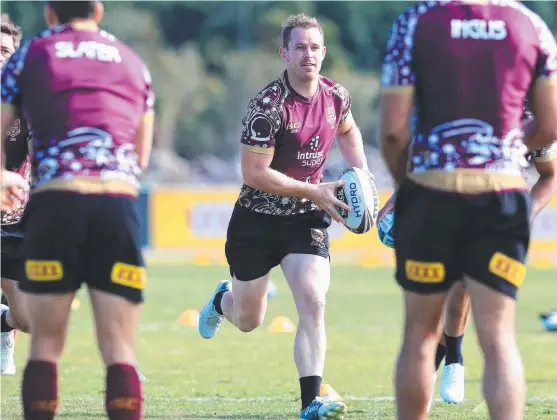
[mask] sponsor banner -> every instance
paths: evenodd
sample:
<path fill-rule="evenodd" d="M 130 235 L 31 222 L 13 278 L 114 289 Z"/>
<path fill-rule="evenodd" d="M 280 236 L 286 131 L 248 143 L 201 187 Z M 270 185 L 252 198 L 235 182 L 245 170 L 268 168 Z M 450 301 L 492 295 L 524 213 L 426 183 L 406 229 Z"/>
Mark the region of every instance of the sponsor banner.
<path fill-rule="evenodd" d="M 139 195 L 136 203 L 140 225 L 140 237 L 141 245 L 144 249 L 150 247 L 149 228 L 149 190 L 142 190 Z"/>
<path fill-rule="evenodd" d="M 145 232 L 144 236 L 150 248 L 157 251 L 182 252 L 185 258 L 208 262 L 213 261 L 220 262 L 224 261 L 224 247 L 228 222 L 240 188 L 198 187 L 189 188 L 167 188 L 161 187 L 151 190 L 149 197 L 149 232 Z M 332 257 L 334 262 L 348 262 L 373 267 L 383 266 L 392 268 L 394 260 L 394 252 L 379 241 L 376 228 L 363 235 L 354 234 L 341 225 L 333 222 L 329 230 Z M 530 264 L 545 267 L 552 266 L 557 268 L 557 195 L 549 205 L 536 219 L 533 230 L 530 257 Z M 384 190 L 379 192 L 381 206 L 391 197 L 392 191 Z"/>

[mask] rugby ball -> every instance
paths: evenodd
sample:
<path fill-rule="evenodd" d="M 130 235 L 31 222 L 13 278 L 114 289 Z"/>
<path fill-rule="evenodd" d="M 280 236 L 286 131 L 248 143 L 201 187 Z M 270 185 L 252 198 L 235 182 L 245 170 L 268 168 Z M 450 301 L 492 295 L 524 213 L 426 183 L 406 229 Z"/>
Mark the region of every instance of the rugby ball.
<path fill-rule="evenodd" d="M 352 167 L 345 170 L 338 179 L 345 181 L 345 185 L 337 189 L 337 198 L 341 201 L 345 203 L 352 209 L 348 212 L 341 208 L 338 208 L 340 215 L 344 219 L 346 228 L 352 232 L 358 234 L 366 233 L 372 228 L 376 221 L 380 204 L 377 190 L 372 175 L 366 171 L 355 167 Z"/>
<path fill-rule="evenodd" d="M 394 203 L 396 196 L 396 191 L 389 199 L 383 208 L 379 211 L 377 221 L 377 230 L 380 241 L 385 245 L 390 248 L 394 248 L 395 244 L 395 235 L 394 212 Z"/>

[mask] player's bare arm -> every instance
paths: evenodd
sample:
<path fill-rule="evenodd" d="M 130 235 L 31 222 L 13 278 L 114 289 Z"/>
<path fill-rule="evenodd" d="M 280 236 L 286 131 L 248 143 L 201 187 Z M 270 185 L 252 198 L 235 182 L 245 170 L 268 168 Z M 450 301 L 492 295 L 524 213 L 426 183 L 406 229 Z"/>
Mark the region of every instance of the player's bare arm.
<path fill-rule="evenodd" d="M 337 130 L 337 139 L 340 151 L 349 166 L 356 167 L 369 171 L 367 160 L 364 152 L 363 141 L 361 132 L 354 119 L 352 113 L 349 113 L 348 117 L 340 124 Z"/>
<path fill-rule="evenodd" d="M 535 167 L 539 175 L 539 179 L 533 187 L 531 191 L 532 205 L 532 214 L 531 216 L 532 220 L 544 209 L 551 200 L 553 195 L 557 192 L 557 155 L 555 159 L 543 162 L 539 161 L 535 161 Z"/>
<path fill-rule="evenodd" d="M 288 197 L 295 197 L 306 198 L 312 201 L 318 206 L 329 213 L 334 220 L 343 224 L 344 220 L 340 215 L 335 207 L 338 206 L 350 211 L 350 207 L 345 204 L 336 198 L 336 189 L 345 183 L 342 181 L 318 184 L 311 184 L 293 179 L 270 167 L 273 157 L 272 149 L 265 149 L 264 153 L 259 152 L 243 147 L 241 151 L 241 166 L 243 179 L 245 184 L 252 188 L 270 193 Z"/>
<path fill-rule="evenodd" d="M 540 31 L 540 39 L 544 46 L 544 53 L 540 59 L 543 60 L 543 66 L 535 81 L 532 91 L 531 100 L 535 120 L 529 124 L 526 130 L 525 144 L 532 150 L 547 146 L 557 138 L 557 69 L 554 64 L 557 63 L 557 43 L 553 35 L 547 26 L 544 23 Z"/>
<path fill-rule="evenodd" d="M 413 86 L 398 86 L 396 87 L 383 87 L 380 102 L 380 117 L 378 131 L 379 140 L 384 157 L 390 171 L 396 183 L 400 183 L 406 174 L 409 146 L 411 141 L 410 122 L 414 101 L 414 90 Z"/>
<path fill-rule="evenodd" d="M 154 121 L 154 112 L 151 111 L 144 114 L 136 131 L 136 149 L 138 156 L 138 163 L 141 169 L 147 168 L 151 154 L 153 143 Z"/>
<path fill-rule="evenodd" d="M 0 153 L 2 165 L 2 169 L 0 181 L 1 185 L 1 211 L 12 211 L 17 204 L 12 197 L 12 195 L 19 199 L 23 199 L 24 195 L 21 191 L 29 188 L 28 184 L 22 176 L 14 172 L 9 171 L 4 168 L 4 145 L 1 141 L 0 149 Z M 2 132 L 2 138 L 4 138 L 15 119 L 15 110 L 13 105 L 2 103 L 0 114 L 0 127 L 7 128 L 3 134 Z"/>
<path fill-rule="evenodd" d="M 531 101 L 534 114 L 536 118 L 528 123 L 525 127 L 526 136 L 525 141 L 526 145 L 531 149 L 537 149 L 548 145 L 557 138 L 557 75 L 539 80 L 535 83 Z"/>

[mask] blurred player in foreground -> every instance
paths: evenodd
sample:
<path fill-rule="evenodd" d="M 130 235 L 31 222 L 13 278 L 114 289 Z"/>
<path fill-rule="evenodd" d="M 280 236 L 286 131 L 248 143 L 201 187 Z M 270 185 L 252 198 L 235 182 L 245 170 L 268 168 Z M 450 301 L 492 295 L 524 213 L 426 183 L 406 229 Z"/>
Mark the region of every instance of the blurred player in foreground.
<path fill-rule="evenodd" d="M 447 297 L 445 312 L 445 329 L 444 340 L 438 345 L 435 364 L 437 371 L 445 355 L 445 365 L 443 369 L 440 385 L 440 394 L 445 402 L 458 404 L 464 400 L 465 390 L 465 384 L 464 365 L 462 351 L 462 342 L 464 333 L 471 310 L 469 295 L 461 281 L 452 287 Z M 530 192 L 532 204 L 531 219 L 531 225 L 534 219 L 549 203 L 557 188 L 557 139 L 548 146 L 535 150 L 531 154 L 531 159 L 539 177 Z M 531 113 L 525 114 L 531 121 Z"/>
<path fill-rule="evenodd" d="M 463 279 L 470 296 L 480 345 L 485 359 L 483 388 L 491 418 L 501 420 L 520 420 L 524 412 L 524 374 L 515 334 L 515 297 L 525 275 L 525 262 L 530 234 L 531 201 L 527 185 L 522 176 L 527 148 L 536 149 L 549 145 L 557 136 L 557 46 L 550 31 L 541 19 L 518 2 L 421 2 L 407 9 L 393 24 L 382 71 L 380 139 L 387 163 L 399 187 L 395 203 L 394 221 L 397 268 L 396 278 L 404 290 L 405 302 L 404 339 L 396 370 L 397 419 L 425 419 L 433 382 L 432 362 L 442 329 L 442 315 L 447 292 L 454 283 Z M 522 125 L 522 105 L 530 91 L 536 121 L 524 132 Z M 410 119 L 414 103 L 417 111 L 416 134 L 410 151 Z"/>
<path fill-rule="evenodd" d="M 462 352 L 462 345 L 464 334 L 470 314 L 470 298 L 462 282 L 457 282 L 449 290 L 445 304 L 444 315 L 444 334 L 437 348 L 435 360 L 435 373 L 438 369 L 445 358 L 445 365 L 442 371 L 440 387 L 440 394 L 444 401 L 455 404 L 461 403 L 464 399 L 465 391 L 464 359 Z M 547 206 L 557 188 L 557 140 L 547 146 L 536 150 L 530 155 L 539 177 L 530 192 L 532 203 L 532 209 L 531 222 Z M 393 233 L 394 210 L 393 208 L 395 196 L 393 195 L 381 211 L 378 218 L 378 231 L 385 245 L 393 247 L 395 239 Z M 545 327 L 551 331 L 552 313 L 540 316 Z M 531 121 L 531 114 L 527 112 L 528 121 Z M 438 376 L 434 374 L 434 383 Z"/>
<path fill-rule="evenodd" d="M 23 227 L 21 220 L 28 197 L 27 191 L 21 199 L 17 199 L 16 209 L 1 212 L 1 254 L 2 290 L 8 298 L 9 306 L 2 304 L 0 308 L 0 327 L 1 375 L 13 375 L 17 372 L 14 359 L 15 335 L 15 329 L 28 332 L 28 319 L 24 301 L 24 294 L 18 289 L 17 284 L 24 276 L 24 263 L 21 248 L 23 240 Z M 20 109 L 17 109 L 17 116 L 4 141 L 3 148 L 5 154 L 4 163 L 8 170 L 20 175 L 28 182 L 30 181 L 30 164 L 28 143 L 31 139 L 31 130 Z M 13 23 L 6 14 L 2 14 L 0 21 L 1 30 L 0 35 L 1 63 L 2 67 L 19 46 L 22 38 L 21 28 Z"/>
<path fill-rule="evenodd" d="M 2 127 L 11 127 L 18 106 L 24 110 L 34 129 L 32 153 L 32 193 L 24 216 L 25 230 L 23 249 L 25 260 L 25 276 L 19 287 L 25 291 L 31 331 L 31 345 L 29 359 L 23 375 L 22 398 L 25 420 L 54 419 L 58 401 L 58 380 L 57 367 L 65 342 L 71 304 L 76 292 L 84 282 L 88 285 L 94 314 L 99 347 L 106 369 L 106 411 L 110 420 L 137 420 L 141 418 L 142 391 L 134 365 L 135 336 L 146 277 L 139 241 L 139 224 L 135 203 L 138 192 L 141 169 L 147 165 L 152 144 L 154 99 L 149 73 L 141 59 L 128 47 L 98 27 L 103 14 L 103 5 L 97 1 L 49 1 L 45 6 L 45 17 L 50 29 L 26 42 L 15 52 L 2 71 Z"/>
<path fill-rule="evenodd" d="M 300 419 L 344 418 L 345 403 L 318 398 L 326 354 L 325 311 L 326 295 L 330 282 L 329 241 L 327 229 L 332 220 L 343 221 L 336 207 L 349 208 L 336 198 L 335 191 L 343 182 L 321 183 L 323 167 L 336 134 L 340 149 L 348 165 L 368 170 L 361 134 L 351 114 L 351 99 L 347 90 L 336 82 L 318 74 L 326 52 L 321 24 L 315 18 L 300 14 L 288 18 L 283 25 L 281 55 L 287 70 L 251 100 L 243 124 L 241 159 L 244 182 L 228 226 L 226 253 L 232 280 L 221 282 L 201 313 L 199 325 L 200 333 L 204 338 L 212 338 L 220 327 L 224 317 L 242 331 L 250 332 L 262 323 L 266 312 L 269 275 L 272 268 L 280 265 L 294 297 L 299 319 L 294 348 L 294 359 L 299 373 L 302 405 Z"/>

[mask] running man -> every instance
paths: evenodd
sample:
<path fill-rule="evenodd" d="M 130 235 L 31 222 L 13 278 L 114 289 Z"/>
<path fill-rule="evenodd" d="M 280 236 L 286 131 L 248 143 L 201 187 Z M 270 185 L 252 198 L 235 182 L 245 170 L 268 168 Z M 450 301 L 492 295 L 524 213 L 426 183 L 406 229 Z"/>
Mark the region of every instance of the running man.
<path fill-rule="evenodd" d="M 244 183 L 229 223 L 225 250 L 232 280 L 221 282 L 201 312 L 199 327 L 200 333 L 206 340 L 214 336 L 225 318 L 241 331 L 250 332 L 262 324 L 266 312 L 269 275 L 272 268 L 280 265 L 294 297 L 299 321 L 294 346 L 294 360 L 298 370 L 301 393 L 301 419 L 342 419 L 347 409 L 344 403 L 320 398 L 319 394 L 325 361 L 326 339 L 324 319 L 326 296 L 330 281 L 329 246 L 328 228 L 332 219 L 343 222 L 336 206 L 350 209 L 337 199 L 335 193 L 341 182 L 320 183 L 324 164 L 335 137 L 348 165 L 368 170 L 362 137 L 351 113 L 351 100 L 348 91 L 336 82 L 320 75 L 321 65 L 326 53 L 322 27 L 316 18 L 300 14 L 289 17 L 283 24 L 280 54 L 287 69 L 251 100 L 243 124 L 241 157 Z"/>

